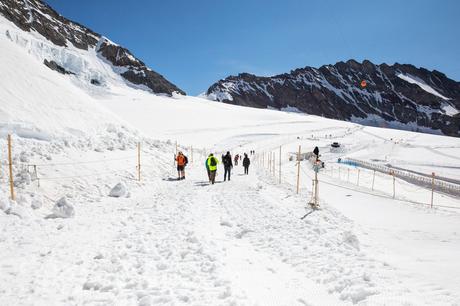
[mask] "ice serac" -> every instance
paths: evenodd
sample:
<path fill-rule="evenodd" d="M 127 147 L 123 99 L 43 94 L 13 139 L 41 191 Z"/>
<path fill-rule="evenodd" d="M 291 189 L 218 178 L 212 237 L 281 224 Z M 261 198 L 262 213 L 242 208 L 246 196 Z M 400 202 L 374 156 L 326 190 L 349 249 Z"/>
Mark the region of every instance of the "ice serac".
<path fill-rule="evenodd" d="M 370 125 L 388 127 L 434 133 L 440 133 L 451 136 L 460 137 L 460 83 L 450 79 L 442 73 L 404 64 L 389 65 L 385 64 L 376 65 L 365 59 L 361 64 L 353 59 L 346 62 L 339 62 L 334 65 L 326 65 L 319 68 L 306 67 L 283 74 L 270 77 L 262 77 L 244 73 L 221 80 L 211 86 L 206 93 L 209 99 L 226 103 L 260 108 L 289 109 L 294 108 L 305 113 Z M 366 81 L 367 86 L 361 86 L 361 81 Z"/>
<path fill-rule="evenodd" d="M 95 49 L 103 58 L 111 63 L 119 74 L 127 81 L 135 85 L 142 85 L 155 93 L 171 95 L 174 92 L 185 94 L 182 90 L 167 80 L 161 75 L 147 67 L 143 62 L 133 56 L 129 50 L 115 44 L 104 38 L 99 34 L 84 26 L 69 20 L 62 16 L 41 0 L 0 0 L 0 14 L 12 22 L 18 27 L 24 31 L 31 32 L 37 32 L 55 45 L 61 47 L 67 47 L 71 46 L 83 50 L 88 50 Z"/>

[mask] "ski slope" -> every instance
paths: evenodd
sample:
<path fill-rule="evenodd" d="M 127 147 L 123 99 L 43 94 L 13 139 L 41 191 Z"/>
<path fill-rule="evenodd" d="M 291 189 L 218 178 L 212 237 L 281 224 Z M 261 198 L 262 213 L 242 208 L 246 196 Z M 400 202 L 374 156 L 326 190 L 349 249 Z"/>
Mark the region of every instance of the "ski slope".
<path fill-rule="evenodd" d="M 429 202 L 430 192 L 405 182 L 398 182 L 398 201 L 391 198 L 391 180 L 384 176 L 377 177 L 378 191 L 370 191 L 370 177 L 363 175 L 359 186 L 350 182 L 356 178 L 344 179 L 328 171 L 320 172 L 320 209 L 301 219 L 309 210 L 312 171 L 307 162 L 302 163 L 300 194 L 295 193 L 296 164 L 288 159 L 302 145 L 302 152 L 309 152 L 317 145 L 329 171 L 340 157 L 352 157 L 460 179 L 459 166 L 460 140 L 456 138 L 369 127 L 307 115 L 226 105 L 198 98 L 176 95 L 172 98 L 153 95 L 128 85 L 111 73 L 111 67 L 92 58 L 85 58 L 108 79 L 105 88 L 86 87 L 76 76 L 63 76 L 42 65 L 40 44 L 16 43 L 41 38 L 21 32 L 1 18 L 0 36 L 0 137 L 0 305 L 459 305 L 460 209 L 431 208 L 403 200 Z M 222 167 L 218 171 L 218 184 L 209 187 L 204 166 L 205 158 L 211 151 L 219 155 L 228 150 L 234 154 L 255 150 L 249 176 L 243 176 L 241 167 L 235 167 L 231 182 L 222 182 Z M 13 133 L 13 169 L 16 174 L 16 202 L 9 201 L 5 136 Z M 260 163 L 261 154 L 278 151 L 281 145 L 282 183 Z M 176 181 L 173 160 L 176 141 L 191 161 L 184 181 Z M 54 203 L 63 197 L 74 207 L 75 215 L 71 218 L 53 218 Z M 460 199 L 436 193 L 435 203 L 460 208 Z M 108 197 L 113 186 L 121 182 L 129 189 L 125 196 L 118 198 Z M 137 142 L 141 144 L 141 182 L 137 181 Z M 332 141 L 340 142 L 345 150 L 340 153 L 329 152 Z M 4 34 L 6 28 L 20 36 L 14 42 Z M 31 175 L 29 165 L 36 165 L 40 184 Z"/>

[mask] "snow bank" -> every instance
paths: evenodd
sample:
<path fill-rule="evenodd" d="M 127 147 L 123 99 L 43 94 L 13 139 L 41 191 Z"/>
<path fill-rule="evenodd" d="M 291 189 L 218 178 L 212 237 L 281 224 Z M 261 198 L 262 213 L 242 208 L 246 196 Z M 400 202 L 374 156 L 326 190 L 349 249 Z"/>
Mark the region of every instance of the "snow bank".
<path fill-rule="evenodd" d="M 66 197 L 62 197 L 55 205 L 52 210 L 52 214 L 46 217 L 49 218 L 70 218 L 74 216 L 75 215 L 75 211 L 73 206 L 67 201 Z"/>
<path fill-rule="evenodd" d="M 120 182 L 114 186 L 111 190 L 109 194 L 110 197 L 127 197 L 128 195 L 128 190 L 126 184 L 122 183 L 124 182 Z"/>
<path fill-rule="evenodd" d="M 4 211 L 2 212 L 7 213 L 11 207 L 10 201 L 6 195 L 0 190 L 0 211 Z"/>

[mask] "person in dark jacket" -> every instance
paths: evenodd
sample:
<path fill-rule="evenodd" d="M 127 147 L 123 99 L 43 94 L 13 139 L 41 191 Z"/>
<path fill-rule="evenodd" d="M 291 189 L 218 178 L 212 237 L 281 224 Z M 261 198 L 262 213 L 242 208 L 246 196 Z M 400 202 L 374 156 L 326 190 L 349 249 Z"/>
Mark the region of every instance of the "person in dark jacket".
<path fill-rule="evenodd" d="M 228 179 L 230 181 L 231 170 L 233 167 L 232 156 L 231 158 L 230 152 L 227 152 L 222 161 L 224 166 L 224 181 L 226 181 L 227 180 L 227 176 L 228 174 Z"/>
<path fill-rule="evenodd" d="M 317 162 L 319 158 L 319 148 L 316 146 L 313 151 L 313 152 L 316 157 Z"/>
<path fill-rule="evenodd" d="M 244 172 L 247 176 L 248 173 L 248 169 L 250 164 L 250 160 L 247 154 L 245 152 L 243 162 Z"/>

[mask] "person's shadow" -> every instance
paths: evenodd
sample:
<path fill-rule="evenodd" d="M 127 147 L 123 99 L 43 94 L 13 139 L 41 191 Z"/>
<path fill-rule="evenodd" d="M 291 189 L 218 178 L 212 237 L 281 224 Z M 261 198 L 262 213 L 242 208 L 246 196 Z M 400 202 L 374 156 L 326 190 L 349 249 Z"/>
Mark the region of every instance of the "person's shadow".
<path fill-rule="evenodd" d="M 179 181 L 179 179 L 177 178 L 168 177 L 168 178 L 162 180 L 167 181 Z"/>

